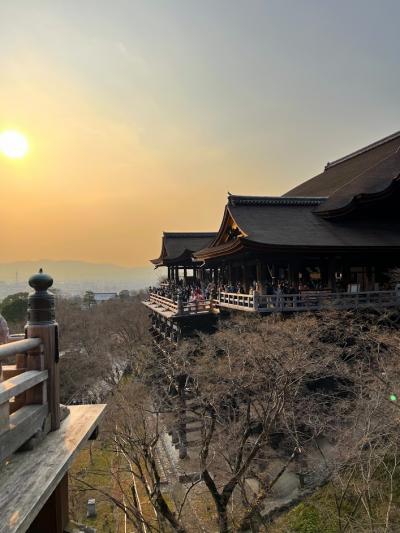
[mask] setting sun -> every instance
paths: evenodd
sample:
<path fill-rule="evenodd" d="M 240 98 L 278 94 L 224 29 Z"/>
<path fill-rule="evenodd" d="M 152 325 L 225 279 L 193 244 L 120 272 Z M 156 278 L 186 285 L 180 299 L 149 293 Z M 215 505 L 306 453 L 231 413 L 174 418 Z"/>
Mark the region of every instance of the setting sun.
<path fill-rule="evenodd" d="M 0 151 L 7 157 L 14 159 L 19 159 L 25 157 L 29 149 L 28 143 L 26 137 L 17 131 L 8 130 L 1 133 L 0 136 Z"/>

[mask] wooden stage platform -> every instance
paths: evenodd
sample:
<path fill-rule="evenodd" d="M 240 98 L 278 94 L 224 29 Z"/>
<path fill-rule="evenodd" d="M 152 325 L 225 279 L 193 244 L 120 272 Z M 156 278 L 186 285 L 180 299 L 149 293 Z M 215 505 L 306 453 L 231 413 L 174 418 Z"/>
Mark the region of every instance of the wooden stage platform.
<path fill-rule="evenodd" d="M 96 405 L 85 405 L 69 406 L 70 413 L 61 424 L 60 429 L 49 433 L 37 447 L 30 451 L 15 453 L 0 466 L 0 533 L 21 533 L 27 531 L 39 512 L 53 493 L 67 472 L 75 457 L 97 426 L 103 415 L 106 406 L 102 404 Z"/>

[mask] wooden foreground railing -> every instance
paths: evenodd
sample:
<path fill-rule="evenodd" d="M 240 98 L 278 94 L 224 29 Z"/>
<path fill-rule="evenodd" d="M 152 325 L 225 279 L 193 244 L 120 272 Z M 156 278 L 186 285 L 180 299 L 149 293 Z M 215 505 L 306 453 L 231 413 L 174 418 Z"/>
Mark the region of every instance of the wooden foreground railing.
<path fill-rule="evenodd" d="M 346 309 L 376 307 L 374 308 L 395 307 L 400 305 L 400 292 L 395 290 L 390 291 L 367 291 L 352 293 L 335 293 L 327 291 L 306 291 L 300 294 L 287 294 L 261 295 L 257 293 L 251 295 L 222 292 L 219 293 L 218 306 L 242 310 L 266 313 L 304 311 L 310 311 L 324 309 Z"/>
<path fill-rule="evenodd" d="M 184 302 L 179 299 L 175 303 L 172 299 L 156 294 L 158 293 L 149 293 L 149 303 L 159 307 L 163 310 L 168 310 L 174 315 L 178 316 L 185 315 L 194 315 L 202 313 L 207 313 L 212 311 L 212 302 L 208 300 L 202 301 L 197 300 L 188 302 Z"/>
<path fill-rule="evenodd" d="M 29 317 L 25 332 L 26 339 L 12 341 L 0 346 L 0 463 L 8 457 L 38 432 L 47 433 L 60 427 L 60 395 L 58 361 L 58 344 L 57 325 L 54 319 L 54 296 L 47 292 L 47 288 L 52 284 L 51 277 L 41 273 L 30 278 L 30 284 L 36 291 L 29 296 L 28 313 Z"/>
<path fill-rule="evenodd" d="M 53 284 L 52 278 L 41 271 L 30 278 L 29 283 L 34 290 L 28 297 L 28 320 L 23 334 L 10 336 L 8 344 L 0 344 L 0 533 L 63 533 L 72 529 L 67 527 L 69 518 L 68 503 L 68 469 L 81 448 L 94 432 L 105 410 L 106 405 L 85 405 L 62 407 L 63 419 L 61 424 L 58 335 L 58 326 L 55 320 L 55 298 L 47 289 Z"/>

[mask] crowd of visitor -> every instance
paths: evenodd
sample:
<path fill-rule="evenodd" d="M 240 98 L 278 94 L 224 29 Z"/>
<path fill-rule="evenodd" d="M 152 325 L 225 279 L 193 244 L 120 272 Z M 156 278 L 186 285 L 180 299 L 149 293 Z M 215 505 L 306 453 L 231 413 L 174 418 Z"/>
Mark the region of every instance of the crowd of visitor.
<path fill-rule="evenodd" d="M 173 280 L 163 281 L 159 287 L 150 287 L 148 292 L 155 294 L 171 299 L 175 302 L 179 299 L 184 302 L 188 302 L 203 301 L 217 298 L 218 294 L 218 289 L 215 283 L 210 282 L 205 284 L 196 279 L 192 279 L 188 280 L 180 280 L 177 282 Z"/>
<path fill-rule="evenodd" d="M 191 278 L 186 280 L 182 279 L 178 281 L 172 280 L 164 281 L 158 287 L 149 287 L 149 292 L 168 298 L 176 302 L 179 299 L 184 302 L 207 301 L 213 299 L 217 299 L 220 292 L 251 295 L 258 294 L 264 294 L 273 296 L 301 294 L 303 292 L 314 290 L 322 290 L 322 286 L 320 282 L 306 283 L 299 283 L 297 286 L 286 281 L 267 282 L 262 285 L 254 280 L 247 291 L 241 282 L 233 283 L 217 283 L 210 281 L 206 282 Z"/>

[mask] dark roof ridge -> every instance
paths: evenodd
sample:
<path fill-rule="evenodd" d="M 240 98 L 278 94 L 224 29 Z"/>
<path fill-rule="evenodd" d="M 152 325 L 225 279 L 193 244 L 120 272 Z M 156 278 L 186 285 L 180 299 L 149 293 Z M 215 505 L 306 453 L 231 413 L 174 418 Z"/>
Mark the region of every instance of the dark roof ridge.
<path fill-rule="evenodd" d="M 262 206 L 269 206 L 275 205 L 284 206 L 318 206 L 328 198 L 326 197 L 293 197 L 271 196 L 252 196 L 232 195 L 228 195 L 228 205 L 233 206 L 247 205 Z"/>
<path fill-rule="evenodd" d="M 400 130 L 396 132 L 355 151 L 347 155 L 337 159 L 331 162 L 328 162 L 325 166 L 325 170 L 331 168 L 357 156 L 369 151 L 375 148 L 393 140 L 400 136 Z"/>
<path fill-rule="evenodd" d="M 163 235 L 169 237 L 178 238 L 183 237 L 181 238 L 196 237 L 206 237 L 210 236 L 210 237 L 214 236 L 217 232 L 163 232 Z"/>

